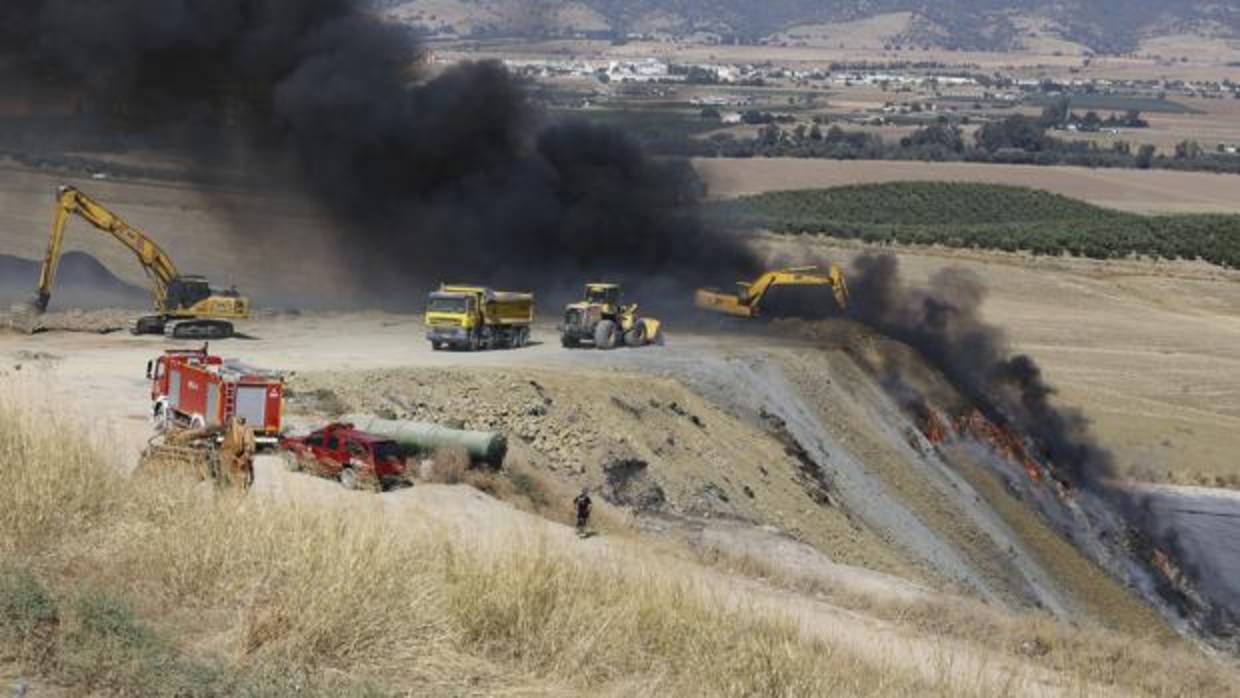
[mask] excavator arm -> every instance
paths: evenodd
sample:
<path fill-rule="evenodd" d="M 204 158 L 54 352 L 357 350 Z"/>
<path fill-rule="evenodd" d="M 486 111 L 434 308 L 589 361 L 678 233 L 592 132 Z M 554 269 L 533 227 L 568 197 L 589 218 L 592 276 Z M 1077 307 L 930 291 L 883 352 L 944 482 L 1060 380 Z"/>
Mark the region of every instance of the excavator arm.
<path fill-rule="evenodd" d="M 730 294 L 712 289 L 699 289 L 694 300 L 699 308 L 735 316 L 751 318 L 759 316 L 762 312 L 763 302 L 769 292 L 778 287 L 829 287 L 840 311 L 846 310 L 849 302 L 849 291 L 843 275 L 839 268 L 834 265 L 824 272 L 820 267 L 801 267 L 767 271 L 752 282 L 739 282 L 736 294 Z"/>
<path fill-rule="evenodd" d="M 97 229 L 110 235 L 134 252 L 152 284 L 156 309 L 162 312 L 169 282 L 179 276 L 176 266 L 168 255 L 150 238 L 99 203 L 72 187 L 63 186 L 58 189 L 49 244 L 41 269 L 37 295 L 34 304 L 39 313 L 46 311 L 63 249 L 64 234 L 70 216 L 77 215 Z"/>

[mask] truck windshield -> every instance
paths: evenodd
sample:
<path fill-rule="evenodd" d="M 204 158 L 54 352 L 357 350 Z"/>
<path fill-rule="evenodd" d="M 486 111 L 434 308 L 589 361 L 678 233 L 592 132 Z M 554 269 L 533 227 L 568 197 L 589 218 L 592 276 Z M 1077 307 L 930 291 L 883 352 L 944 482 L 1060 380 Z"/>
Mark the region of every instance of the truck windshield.
<path fill-rule="evenodd" d="M 466 313 L 469 309 L 468 299 L 459 297 L 432 297 L 429 302 L 428 307 L 428 312 L 445 313 Z"/>
<path fill-rule="evenodd" d="M 381 441 L 373 444 L 373 450 L 376 461 L 381 461 L 394 460 L 399 458 L 401 454 L 400 446 L 395 441 Z"/>

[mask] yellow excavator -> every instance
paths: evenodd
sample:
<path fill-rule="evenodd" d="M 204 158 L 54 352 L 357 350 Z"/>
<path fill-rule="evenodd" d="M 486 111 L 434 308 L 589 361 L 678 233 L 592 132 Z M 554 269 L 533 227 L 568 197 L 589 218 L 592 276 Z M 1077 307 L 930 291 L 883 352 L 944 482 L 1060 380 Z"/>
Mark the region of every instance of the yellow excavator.
<path fill-rule="evenodd" d="M 754 318 L 769 315 L 820 316 L 843 313 L 848 308 L 849 292 L 843 273 L 833 264 L 828 270 L 817 266 L 791 268 L 768 271 L 751 282 L 738 282 L 737 293 L 727 293 L 717 289 L 699 289 L 695 296 L 695 303 L 698 308 L 737 317 Z M 771 308 L 769 297 L 787 289 L 798 291 L 826 289 L 831 292 L 836 307 L 824 306 L 816 295 L 798 293 L 792 304 L 779 308 Z"/>
<path fill-rule="evenodd" d="M 62 251 L 65 230 L 70 216 L 77 215 L 97 229 L 112 236 L 135 254 L 151 282 L 156 314 L 138 318 L 133 329 L 134 334 L 162 334 L 179 339 L 219 339 L 234 336 L 234 327 L 230 321 L 249 318 L 249 301 L 234 290 L 220 291 L 211 288 L 207 280 L 200 276 L 182 275 L 172 260 L 155 242 L 98 202 L 72 187 L 63 186 L 58 189 L 49 245 L 41 269 L 37 296 L 33 303 L 34 309 L 41 314 L 47 309 Z"/>

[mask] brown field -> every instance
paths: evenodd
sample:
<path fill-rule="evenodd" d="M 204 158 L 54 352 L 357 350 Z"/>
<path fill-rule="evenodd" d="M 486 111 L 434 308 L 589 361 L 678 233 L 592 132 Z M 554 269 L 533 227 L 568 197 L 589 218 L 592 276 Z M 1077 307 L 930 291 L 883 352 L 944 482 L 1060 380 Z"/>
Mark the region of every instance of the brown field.
<path fill-rule="evenodd" d="M 846 161 L 770 158 L 766 159 L 696 159 L 693 164 L 706 181 L 712 198 L 727 198 L 769 191 L 831 187 L 855 184 L 915 180 L 978 182 L 1038 188 L 1085 200 L 1100 206 L 1141 213 L 1240 213 L 1240 176 L 1161 171 L 1107 170 L 1060 166 L 1052 167 L 966 163 L 941 163 L 874 161 Z"/>
<path fill-rule="evenodd" d="M 1179 114 L 1144 112 L 1143 117 L 1151 124 L 1148 129 L 1122 130 L 1119 134 L 1099 133 L 1094 134 L 1057 132 L 1053 135 L 1058 138 L 1095 141 L 1105 148 L 1117 141 L 1125 141 L 1134 145 L 1147 143 L 1154 145 L 1163 153 L 1172 154 L 1176 144 L 1186 140 L 1196 140 L 1206 151 L 1213 152 L 1218 144 L 1240 145 L 1240 100 L 1230 98 L 1224 99 L 1213 99 L 1182 97 L 1176 96 L 1174 100 L 1201 112 Z M 1028 113 L 1036 114 L 1038 110 L 1024 110 Z"/>

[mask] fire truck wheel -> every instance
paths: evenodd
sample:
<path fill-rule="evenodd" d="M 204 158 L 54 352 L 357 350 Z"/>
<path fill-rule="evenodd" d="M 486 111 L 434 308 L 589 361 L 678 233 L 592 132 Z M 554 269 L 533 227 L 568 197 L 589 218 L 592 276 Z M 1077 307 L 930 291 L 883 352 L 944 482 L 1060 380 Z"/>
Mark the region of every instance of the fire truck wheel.
<path fill-rule="evenodd" d="M 342 485 L 349 490 L 356 490 L 359 488 L 359 484 L 356 472 L 351 468 L 345 468 L 340 473 L 339 478 Z"/>
<path fill-rule="evenodd" d="M 157 433 L 163 433 L 167 431 L 170 425 L 171 417 L 165 401 L 161 400 L 155 403 L 153 407 L 152 416 L 154 428 Z"/>

